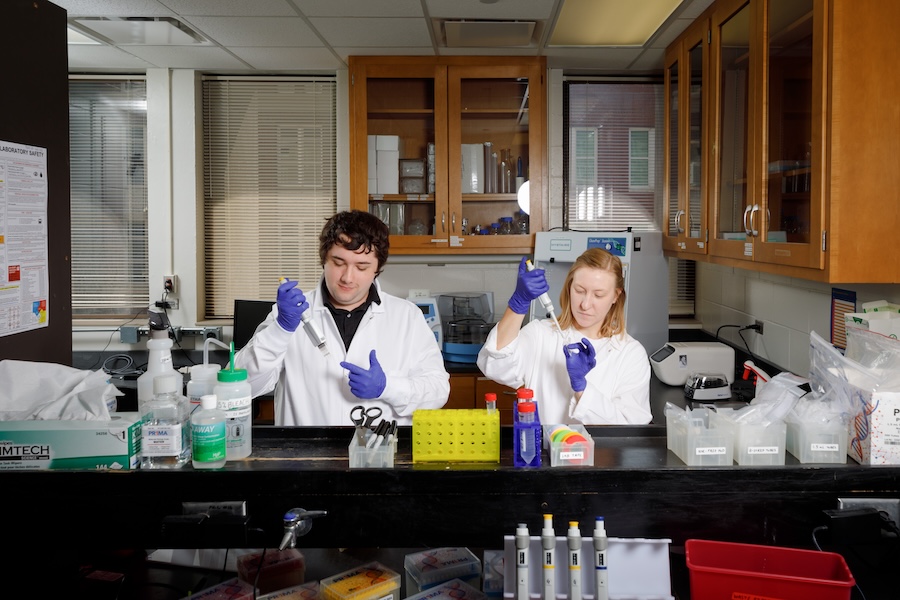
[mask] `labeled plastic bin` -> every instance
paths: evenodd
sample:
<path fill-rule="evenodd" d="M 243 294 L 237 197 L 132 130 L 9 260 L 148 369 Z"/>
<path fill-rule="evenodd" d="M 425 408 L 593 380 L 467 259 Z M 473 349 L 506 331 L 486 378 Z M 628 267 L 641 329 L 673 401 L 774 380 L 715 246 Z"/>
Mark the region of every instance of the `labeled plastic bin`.
<path fill-rule="evenodd" d="M 768 466 L 785 464 L 786 438 L 786 423 L 780 419 L 767 425 L 740 422 L 734 419 L 737 412 L 732 409 L 718 409 L 717 413 L 727 425 L 732 427 L 734 440 L 733 458 L 738 465 Z"/>
<path fill-rule="evenodd" d="M 404 567 L 406 574 L 406 591 L 407 597 L 429 589 L 454 579 L 460 579 L 472 586 L 480 587 L 481 567 L 481 561 L 466 547 L 448 547 L 427 550 L 405 556 Z"/>
<path fill-rule="evenodd" d="M 500 462 L 500 422 L 499 411 L 492 414 L 483 409 L 420 409 L 413 412 L 412 423 L 412 455 L 414 463 L 427 462 Z"/>
<path fill-rule="evenodd" d="M 399 600 L 401 576 L 378 562 L 372 562 L 321 580 L 319 590 L 322 600 Z"/>
<path fill-rule="evenodd" d="M 733 600 L 737 598 L 764 598 L 768 600 L 795 600 L 804 599 L 827 600 L 849 600 L 855 581 L 843 557 L 835 553 L 748 544 L 690 539 L 685 542 L 686 561 L 689 572 L 691 597 L 706 600 Z"/>
<path fill-rule="evenodd" d="M 786 441 L 787 451 L 797 458 L 800 463 L 846 463 L 848 446 L 848 428 L 839 418 L 833 421 L 826 423 L 787 421 L 787 430 Z"/>
<path fill-rule="evenodd" d="M 550 457 L 551 467 L 572 466 L 592 466 L 594 462 L 594 441 L 583 425 L 577 424 L 561 425 L 543 425 L 543 441 Z"/>
<path fill-rule="evenodd" d="M 719 415 L 713 410 L 704 407 L 692 410 L 688 408 L 684 411 L 674 410 L 666 410 L 667 436 L 667 447 L 686 464 L 690 466 L 729 466 L 733 464 L 734 442 L 733 428 Z"/>
<path fill-rule="evenodd" d="M 397 449 L 397 441 L 396 436 L 390 444 L 386 440 L 377 448 L 369 448 L 360 444 L 354 432 L 348 450 L 350 468 L 392 468 L 394 465 L 394 459 Z M 367 432 L 366 437 L 367 443 L 374 433 L 372 432 Z"/>

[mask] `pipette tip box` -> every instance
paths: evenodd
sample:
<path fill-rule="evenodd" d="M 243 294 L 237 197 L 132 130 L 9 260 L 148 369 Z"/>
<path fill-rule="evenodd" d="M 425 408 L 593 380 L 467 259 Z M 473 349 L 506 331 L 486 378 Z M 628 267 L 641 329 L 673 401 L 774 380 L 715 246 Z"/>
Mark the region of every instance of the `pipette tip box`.
<path fill-rule="evenodd" d="M 473 586 L 478 586 L 480 582 L 481 568 L 481 562 L 468 548 L 460 547 L 448 547 L 427 550 L 405 556 L 404 563 L 406 578 L 406 592 L 407 596 L 424 591 L 454 579 L 459 579 Z"/>
<path fill-rule="evenodd" d="M 487 600 L 487 595 L 463 581 L 459 579 L 453 579 L 426 590 L 419 593 L 407 596 L 406 600 Z"/>
<path fill-rule="evenodd" d="M 397 573 L 377 562 L 372 562 L 322 580 L 320 584 L 320 597 L 324 600 L 400 600 L 401 576 Z"/>

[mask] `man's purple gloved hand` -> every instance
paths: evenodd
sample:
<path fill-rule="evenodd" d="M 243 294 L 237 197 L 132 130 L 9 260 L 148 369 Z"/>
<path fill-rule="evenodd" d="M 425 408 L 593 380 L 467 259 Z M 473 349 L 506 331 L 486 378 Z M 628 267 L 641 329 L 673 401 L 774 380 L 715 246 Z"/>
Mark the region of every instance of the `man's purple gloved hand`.
<path fill-rule="evenodd" d="M 386 386 L 386 377 L 376 357 L 376 351 L 372 349 L 369 356 L 370 368 L 366 369 L 347 362 L 340 362 L 342 367 L 349 370 L 349 383 L 351 391 L 355 396 L 361 399 L 374 399 L 380 397 Z"/>
<path fill-rule="evenodd" d="M 523 257 L 519 266 L 516 288 L 508 303 L 509 308 L 515 313 L 524 315 L 528 312 L 531 302 L 542 294 L 549 291 L 549 285 L 546 279 L 544 269 L 536 269 L 529 271 L 526 262 L 526 258 Z"/>
<path fill-rule="evenodd" d="M 277 308 L 277 322 L 286 332 L 295 332 L 301 322 L 301 314 L 308 309 L 309 305 L 301 289 L 297 286 L 297 282 L 285 279 L 284 282 L 279 285 L 276 302 Z"/>

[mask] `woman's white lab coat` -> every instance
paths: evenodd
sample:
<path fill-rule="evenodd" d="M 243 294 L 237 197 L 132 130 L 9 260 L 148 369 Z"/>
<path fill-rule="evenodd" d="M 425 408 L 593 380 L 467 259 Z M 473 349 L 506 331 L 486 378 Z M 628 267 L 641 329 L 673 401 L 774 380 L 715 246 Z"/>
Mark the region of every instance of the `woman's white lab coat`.
<path fill-rule="evenodd" d="M 492 330 L 478 356 L 477 363 L 481 371 L 490 379 L 514 388 L 525 387 L 532 389 L 538 405 L 540 421 L 545 424 L 581 423 L 586 424 L 646 424 L 652 421 L 649 398 L 650 365 L 647 354 L 641 343 L 628 335 L 590 340 L 596 351 L 597 364 L 586 376 L 587 385 L 580 400 L 576 401 L 567 371 L 562 341 L 551 320 L 535 320 L 525 325 L 514 340 L 502 350 L 497 350 L 497 327 Z M 583 336 L 573 328 L 566 332 L 570 341 L 580 340 Z"/>
<path fill-rule="evenodd" d="M 449 376 L 444 366 L 441 351 L 419 308 L 409 301 L 384 293 L 375 280 L 382 304 L 372 303 L 366 312 L 349 347 L 346 351 L 331 314 L 321 301 L 321 285 L 306 294 L 314 320 L 323 332 L 330 355 L 324 356 L 311 341 L 301 325 L 294 333 L 284 331 L 276 322 L 277 304 L 251 340 L 235 357 L 236 367 L 247 369 L 253 397 L 275 390 L 275 424 L 311 426 L 332 425 L 351 425 L 350 410 L 357 405 L 382 407 L 384 420 L 396 419 L 400 425 L 410 425 L 413 411 L 420 408 L 441 408 L 449 397 Z M 372 348 L 386 376 L 386 387 L 379 399 L 359 399 L 350 392 L 347 372 L 339 363 L 346 361 L 367 369 Z"/>

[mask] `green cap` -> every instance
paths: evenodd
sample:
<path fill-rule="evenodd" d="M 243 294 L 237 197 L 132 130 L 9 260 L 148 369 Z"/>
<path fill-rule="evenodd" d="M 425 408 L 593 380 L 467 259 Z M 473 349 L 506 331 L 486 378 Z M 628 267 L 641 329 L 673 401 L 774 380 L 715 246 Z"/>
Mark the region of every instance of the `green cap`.
<path fill-rule="evenodd" d="M 240 368 L 236 369 L 224 369 L 217 372 L 217 382 L 238 382 L 248 380 L 247 369 Z"/>

